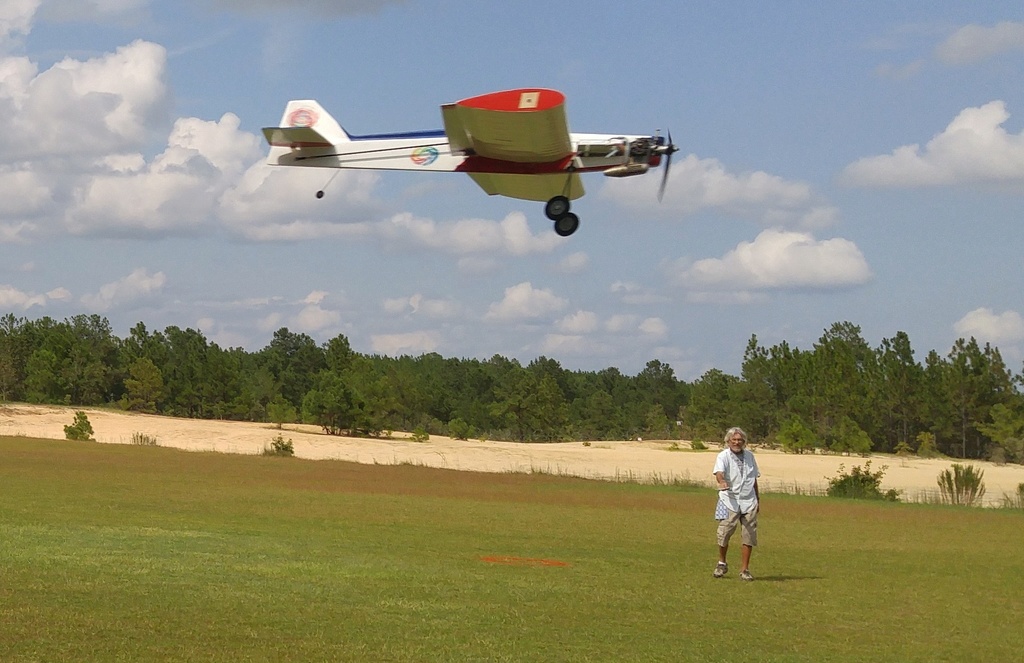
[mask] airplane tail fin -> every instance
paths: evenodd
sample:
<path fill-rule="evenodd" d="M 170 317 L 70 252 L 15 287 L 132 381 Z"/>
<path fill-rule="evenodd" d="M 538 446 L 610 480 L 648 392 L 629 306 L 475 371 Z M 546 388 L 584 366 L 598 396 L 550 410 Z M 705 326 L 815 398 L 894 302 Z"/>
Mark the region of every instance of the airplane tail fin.
<path fill-rule="evenodd" d="M 290 150 L 305 148 L 327 147 L 351 141 L 350 136 L 330 114 L 316 100 L 292 100 L 287 105 L 278 127 L 267 127 L 263 129 L 264 136 L 273 148 L 286 148 Z"/>

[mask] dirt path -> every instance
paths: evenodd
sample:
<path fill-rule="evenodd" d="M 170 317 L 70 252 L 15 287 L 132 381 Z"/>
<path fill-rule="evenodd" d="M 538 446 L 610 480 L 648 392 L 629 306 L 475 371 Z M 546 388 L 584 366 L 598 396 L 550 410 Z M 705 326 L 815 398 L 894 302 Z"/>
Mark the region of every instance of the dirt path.
<path fill-rule="evenodd" d="M 259 455 L 278 434 L 293 441 L 296 456 L 311 459 L 331 459 L 380 464 L 408 463 L 453 469 L 492 472 L 541 472 L 602 479 L 632 479 L 640 481 L 669 481 L 683 479 L 710 483 L 716 449 L 700 452 L 670 450 L 670 441 L 639 441 L 539 444 L 471 440 L 461 441 L 435 435 L 420 444 L 399 433 L 392 439 L 371 439 L 328 436 L 315 426 L 287 425 L 281 431 L 268 424 L 185 419 L 85 408 L 15 404 L 0 406 L 0 435 L 16 435 L 64 440 L 64 426 L 73 423 L 75 409 L 85 410 L 98 442 L 129 444 L 136 432 L 155 437 L 159 445 L 190 450 Z M 823 455 L 795 455 L 755 449 L 761 472 L 761 485 L 763 490 L 823 492 L 828 478 L 837 475 L 841 466 L 863 465 L 866 458 Z M 871 458 L 874 471 L 887 466 L 882 488 L 903 490 L 906 499 L 918 500 L 937 495 L 936 477 L 954 461 L 877 455 Z M 998 504 L 1005 493 L 1013 493 L 1024 480 L 1024 466 L 972 462 L 985 471 L 986 504 Z"/>

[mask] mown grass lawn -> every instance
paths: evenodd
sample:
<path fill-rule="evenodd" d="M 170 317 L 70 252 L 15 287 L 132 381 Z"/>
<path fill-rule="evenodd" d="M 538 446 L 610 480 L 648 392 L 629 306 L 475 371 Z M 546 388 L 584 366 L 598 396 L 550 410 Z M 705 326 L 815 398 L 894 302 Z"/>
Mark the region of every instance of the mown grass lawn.
<path fill-rule="evenodd" d="M 724 580 L 714 580 L 714 493 L 707 489 L 619 484 L 542 475 L 482 474 L 425 468 L 187 452 L 155 447 L 0 438 L 0 661 L 914 661 L 1017 660 L 1024 603 L 1024 556 L 1020 552 L 1024 514 L 1017 511 L 856 502 L 784 495 L 765 495 L 753 583 L 739 582 L 735 569 Z"/>

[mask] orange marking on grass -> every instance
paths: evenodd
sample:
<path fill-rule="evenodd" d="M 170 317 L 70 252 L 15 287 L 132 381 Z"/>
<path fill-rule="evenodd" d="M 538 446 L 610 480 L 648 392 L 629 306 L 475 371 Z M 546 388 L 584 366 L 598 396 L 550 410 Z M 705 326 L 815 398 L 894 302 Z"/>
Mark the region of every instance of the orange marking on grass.
<path fill-rule="evenodd" d="M 552 559 L 538 558 L 530 558 L 515 556 L 503 556 L 494 555 L 490 556 L 482 556 L 480 560 L 488 563 L 512 565 L 535 566 L 569 567 L 569 563 L 564 561 Z"/>

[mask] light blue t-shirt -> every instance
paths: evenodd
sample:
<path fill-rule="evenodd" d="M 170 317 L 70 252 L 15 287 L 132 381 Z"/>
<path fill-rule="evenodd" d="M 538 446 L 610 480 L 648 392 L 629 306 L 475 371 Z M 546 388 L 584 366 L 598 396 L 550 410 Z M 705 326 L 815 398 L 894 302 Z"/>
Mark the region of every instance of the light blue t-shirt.
<path fill-rule="evenodd" d="M 754 487 L 757 479 L 760 475 L 753 453 L 745 448 L 741 454 L 737 454 L 726 448 L 718 454 L 714 465 L 713 474 L 722 472 L 726 481 L 730 485 L 728 490 L 719 490 L 719 498 L 716 508 L 715 519 L 723 519 L 727 516 L 725 509 L 743 514 L 754 512 L 758 502 Z"/>

